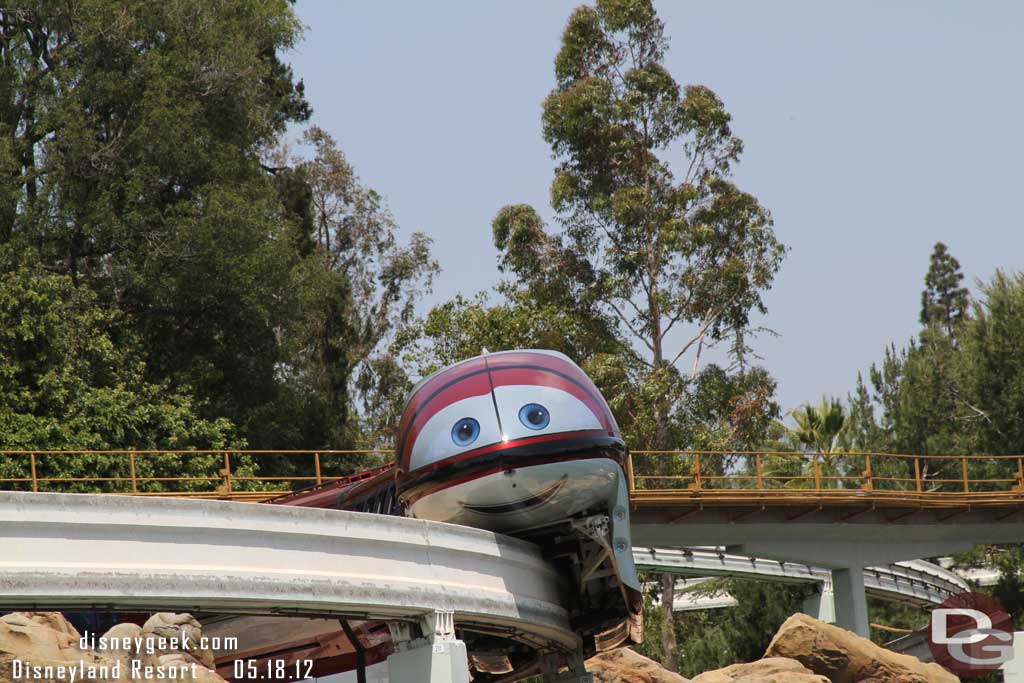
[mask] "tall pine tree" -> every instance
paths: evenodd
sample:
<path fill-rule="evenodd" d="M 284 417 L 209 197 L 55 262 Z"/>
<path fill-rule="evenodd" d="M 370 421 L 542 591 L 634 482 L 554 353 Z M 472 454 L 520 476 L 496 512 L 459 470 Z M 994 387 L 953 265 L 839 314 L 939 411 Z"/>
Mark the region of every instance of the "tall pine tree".
<path fill-rule="evenodd" d="M 959 263 L 949 252 L 945 244 L 937 241 L 930 258 L 930 265 L 925 278 L 925 289 L 922 293 L 922 305 L 919 319 L 923 326 L 937 326 L 948 335 L 952 335 L 966 315 L 969 302 L 969 291 L 961 285 L 963 278 Z"/>

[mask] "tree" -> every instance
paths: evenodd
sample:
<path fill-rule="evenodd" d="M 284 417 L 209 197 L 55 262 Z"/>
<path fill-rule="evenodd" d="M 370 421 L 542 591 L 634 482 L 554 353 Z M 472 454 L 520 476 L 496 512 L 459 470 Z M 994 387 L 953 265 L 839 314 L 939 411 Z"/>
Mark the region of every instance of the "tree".
<path fill-rule="evenodd" d="M 683 639 L 681 658 L 681 673 L 691 677 L 708 670 L 761 658 L 775 633 L 784 620 L 801 609 L 806 588 L 746 579 L 728 578 L 709 581 L 699 584 L 694 592 L 707 595 L 722 592 L 729 594 L 737 601 L 736 606 L 726 609 L 682 613 L 678 618 L 678 630 Z"/>
<path fill-rule="evenodd" d="M 413 320 L 414 305 L 429 288 L 439 266 L 430 254 L 430 239 L 422 233 L 413 233 L 405 246 L 396 240 L 397 225 L 378 193 L 362 184 L 331 136 L 315 125 L 307 130 L 302 141 L 312 149 L 310 158 L 290 157 L 287 148 L 279 150 L 275 157 L 282 182 L 294 198 L 294 213 L 305 228 L 295 234 L 296 249 L 304 257 L 292 273 L 299 313 L 279 329 L 280 343 L 284 351 L 283 377 L 292 394 L 311 397 L 314 425 L 304 433 L 294 435 L 291 448 L 301 444 L 311 447 L 380 447 L 386 445 L 397 422 L 400 401 L 409 387 L 408 377 L 388 348 Z"/>
<path fill-rule="evenodd" d="M 973 313 L 962 333 L 962 349 L 957 352 L 963 359 L 963 377 L 957 388 L 958 422 L 974 435 L 973 445 L 978 451 L 996 454 L 1014 454 L 1020 452 L 1024 437 L 1024 363 L 1020 353 L 1020 340 L 1024 334 L 1024 273 L 1009 274 L 997 270 L 991 280 L 982 286 L 982 299 L 974 306 Z"/>
<path fill-rule="evenodd" d="M 960 270 L 960 264 L 948 251 L 946 245 L 937 241 L 930 259 L 930 266 L 925 278 L 926 287 L 922 294 L 922 302 L 920 321 L 923 326 L 937 326 L 948 335 L 952 335 L 966 316 L 969 300 L 968 290 L 961 286 L 963 276 Z"/>
<path fill-rule="evenodd" d="M 32 250 L 15 251 L 10 245 L 0 245 L 0 449 L 50 450 L 59 449 L 192 449 L 238 447 L 242 444 L 229 420 L 202 418 L 196 399 L 167 385 L 146 381 L 144 351 L 137 338 L 122 332 L 118 314 L 101 304 L 90 290 L 73 284 L 69 276 L 41 272 Z M 38 475 L 42 477 L 128 477 L 127 461 L 114 456 L 97 454 L 81 458 L 40 458 Z M 209 476 L 214 456 L 139 458 L 139 476 Z M 28 458 L 9 457 L 0 462 L 0 478 L 29 477 Z M 93 490 L 96 485 L 75 484 L 70 490 Z"/>
<path fill-rule="evenodd" d="M 279 57 L 299 36 L 299 24 L 287 0 L 128 2 L 87 0 L 78 3 L 25 1 L 0 11 L 0 168 L 0 241 L 36 247 L 42 269 L 68 276 L 75 285 L 92 289 L 99 303 L 122 312 L 116 323 L 135 335 L 147 351 L 146 381 L 184 388 L 203 399 L 196 404 L 206 417 L 228 416 L 245 433 L 253 426 L 253 414 L 276 398 L 275 368 L 280 358 L 274 325 L 295 310 L 288 277 L 296 259 L 273 180 L 260 164 L 260 151 L 277 139 L 289 121 L 303 121 L 310 115 L 301 86 Z"/>
<path fill-rule="evenodd" d="M 600 368 L 612 361 L 611 357 L 629 351 L 615 335 L 611 326 L 548 300 L 541 300 L 509 283 L 503 283 L 497 288 L 502 300 L 492 305 L 488 296 L 482 292 L 470 300 L 461 295 L 430 310 L 427 316 L 405 331 L 396 347 L 401 354 L 404 363 L 414 368 L 418 376 L 425 376 L 443 367 L 480 353 L 485 349 L 493 351 L 521 348 L 539 348 L 555 350 L 566 354 L 600 380 L 608 374 Z M 606 396 L 614 397 L 613 393 L 607 391 Z"/>
<path fill-rule="evenodd" d="M 790 432 L 793 439 L 801 445 L 810 448 L 813 452 L 827 454 L 838 450 L 843 436 L 848 427 L 847 418 L 842 404 L 838 399 L 823 397 L 818 407 L 807 404 L 790 412 L 798 427 Z"/>
<path fill-rule="evenodd" d="M 679 444 L 671 440 L 672 420 L 681 384 L 677 364 L 692 350 L 695 370 L 704 345 L 747 328 L 751 310 L 764 310 L 761 293 L 770 286 L 785 251 L 773 233 L 770 213 L 729 179 L 743 144 L 730 130 L 730 117 L 720 99 L 707 87 L 695 85 L 681 89 L 662 64 L 668 40 L 649 0 L 599 0 L 596 5 L 577 8 L 569 19 L 555 63 L 556 86 L 543 104 L 543 133 L 558 162 L 550 195 L 563 232 L 549 234 L 534 209 L 520 204 L 503 208 L 492 226 L 504 271 L 516 274 L 531 292 L 557 292 L 558 296 L 616 321 L 630 341 L 645 352 L 636 357 L 643 368 L 635 384 L 652 386 L 652 428 L 638 446 L 664 448 Z M 670 669 L 678 666 L 672 628 L 665 628 L 664 649 Z M 665 604 L 671 605 L 671 577 L 664 579 Z M 680 342 L 668 335 L 690 327 Z M 668 161 L 681 151 L 680 164 Z"/>
<path fill-rule="evenodd" d="M 931 258 L 931 265 L 925 279 L 926 287 L 922 293 L 921 332 L 906 348 L 898 351 L 893 344 L 887 349 L 881 367 L 871 366 L 870 373 L 875 402 L 882 408 L 881 421 L 876 424 L 867 420 L 862 396 L 858 415 L 860 436 L 888 450 L 911 454 L 958 454 L 970 452 L 975 445 L 970 430 L 964 430 L 965 420 L 973 419 L 965 411 L 972 402 L 967 394 L 965 356 L 960 347 L 965 325 L 969 325 L 966 309 L 967 291 L 959 287 L 962 276 L 957 262 L 942 243 L 937 243 Z M 945 462 L 938 459 L 920 459 L 917 465 L 910 459 L 902 476 L 937 478 Z"/>
<path fill-rule="evenodd" d="M 941 243 L 936 246 L 922 299 L 922 333 L 903 350 L 889 346 L 880 367 L 871 366 L 871 393 L 859 382 L 854 407 L 858 416 L 857 442 L 920 455 L 1018 454 L 1024 435 L 1020 417 L 1024 412 L 1024 363 L 1020 360 L 1019 341 L 1024 332 L 1024 276 L 1000 271 L 980 287 L 980 297 L 969 307 L 958 264 Z M 980 547 L 957 558 L 959 566 L 994 566 L 1000 570 L 1000 582 L 988 589 L 1004 603 L 1018 624 L 1024 617 L 1024 607 L 1018 599 L 1024 568 L 1019 544 L 1005 547 Z M 1016 465 L 1007 459 L 972 463 L 970 477 L 1013 479 Z M 944 460 L 924 457 L 918 460 L 924 480 L 961 477 L 959 471 L 943 476 Z M 871 404 L 881 406 L 881 417 L 876 422 Z M 928 488 L 939 489 L 950 484 L 932 481 Z M 911 478 L 915 475 L 913 461 L 908 461 Z"/>
<path fill-rule="evenodd" d="M 893 450 L 888 437 L 888 432 L 880 426 L 876 418 L 875 407 L 871 392 L 865 383 L 862 374 L 858 373 L 855 389 L 853 393 L 847 396 L 847 404 L 849 408 L 848 426 L 844 431 L 841 438 L 841 445 L 845 450 L 867 452 L 887 452 Z"/>

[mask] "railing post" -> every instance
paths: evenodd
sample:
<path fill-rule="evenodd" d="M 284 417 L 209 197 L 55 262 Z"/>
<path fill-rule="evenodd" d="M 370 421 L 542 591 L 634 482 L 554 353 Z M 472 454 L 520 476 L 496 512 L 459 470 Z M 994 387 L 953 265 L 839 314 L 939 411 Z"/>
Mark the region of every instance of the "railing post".
<path fill-rule="evenodd" d="M 319 451 L 314 453 L 315 459 L 315 471 L 316 481 L 317 485 L 322 484 L 321 467 L 321 461 Z"/>
<path fill-rule="evenodd" d="M 918 457 L 914 457 L 914 466 L 915 480 L 916 490 L 919 494 L 923 492 L 923 488 L 922 484 L 920 462 Z"/>
<path fill-rule="evenodd" d="M 763 474 L 761 457 L 761 453 L 755 453 L 755 462 L 756 482 L 758 490 L 764 490 L 763 479 Z"/>
<path fill-rule="evenodd" d="M 1018 466 L 1015 474 L 1016 482 L 1016 491 L 1020 493 L 1024 493 L 1024 458 L 1018 456 L 1017 461 Z"/>
<path fill-rule="evenodd" d="M 691 469 L 691 473 L 694 478 L 694 482 L 691 489 L 698 490 L 702 489 L 700 461 L 700 453 L 694 453 L 694 464 Z"/>
<path fill-rule="evenodd" d="M 962 466 L 963 488 L 964 493 L 969 493 L 969 485 L 968 472 L 967 457 L 962 457 Z"/>
<path fill-rule="evenodd" d="M 223 457 L 224 467 L 222 471 L 222 475 L 224 478 L 224 482 L 225 492 L 229 494 L 232 492 L 232 488 L 230 462 L 230 456 L 229 452 L 225 451 Z"/>
<path fill-rule="evenodd" d="M 813 456 L 813 469 L 815 489 L 817 493 L 821 491 L 820 471 L 819 460 L 819 454 L 815 453 Z"/>
<path fill-rule="evenodd" d="M 865 478 L 865 482 L 862 488 L 865 492 L 873 492 L 873 477 L 871 463 L 871 458 L 870 454 L 865 454 L 865 469 L 862 476 Z"/>
<path fill-rule="evenodd" d="M 130 471 L 132 486 L 132 490 L 133 494 L 138 494 L 136 468 L 135 453 L 131 451 L 130 456 Z"/>
<path fill-rule="evenodd" d="M 34 452 L 30 454 L 31 473 L 32 483 L 32 488 L 33 492 L 38 492 L 37 464 L 36 459 L 36 455 Z"/>

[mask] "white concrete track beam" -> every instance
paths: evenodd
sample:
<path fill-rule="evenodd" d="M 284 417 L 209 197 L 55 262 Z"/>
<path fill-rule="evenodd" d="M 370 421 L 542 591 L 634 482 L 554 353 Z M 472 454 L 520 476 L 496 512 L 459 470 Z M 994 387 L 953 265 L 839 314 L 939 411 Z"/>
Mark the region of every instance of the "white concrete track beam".
<path fill-rule="evenodd" d="M 560 594 L 560 579 L 533 544 L 476 529 L 413 519 L 341 511 L 230 502 L 100 495 L 1 492 L 0 503 L 0 609 L 52 609 L 173 610 L 218 613 L 341 616 L 388 621 L 415 621 L 438 610 L 450 610 L 460 629 L 478 625 L 512 631 L 523 641 L 574 652 L 580 641 L 570 627 Z"/>

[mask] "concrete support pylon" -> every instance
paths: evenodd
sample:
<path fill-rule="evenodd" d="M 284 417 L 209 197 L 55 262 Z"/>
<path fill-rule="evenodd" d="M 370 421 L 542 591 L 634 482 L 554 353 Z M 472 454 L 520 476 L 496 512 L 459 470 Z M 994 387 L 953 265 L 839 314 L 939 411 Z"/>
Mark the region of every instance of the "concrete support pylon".
<path fill-rule="evenodd" d="M 455 638 L 453 612 L 439 610 L 423 619 L 422 630 L 425 637 L 413 638 L 410 624 L 389 624 L 397 650 L 387 658 L 388 674 L 390 683 L 470 683 L 468 658 L 465 643 Z"/>
<path fill-rule="evenodd" d="M 831 577 L 816 586 L 814 593 L 805 598 L 802 605 L 802 612 L 821 621 L 832 624 L 836 623 L 836 609 L 834 592 Z"/>
<path fill-rule="evenodd" d="M 836 621 L 837 625 L 864 637 L 869 637 L 869 626 L 867 604 L 863 575 L 863 567 L 857 566 L 832 570 L 832 580 L 834 595 Z"/>

